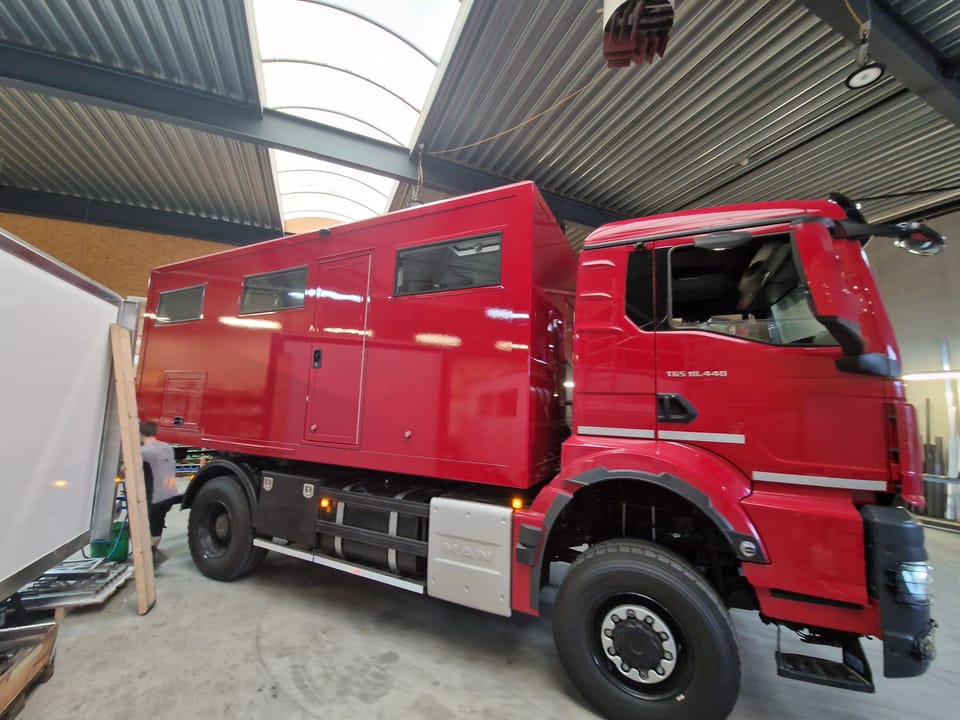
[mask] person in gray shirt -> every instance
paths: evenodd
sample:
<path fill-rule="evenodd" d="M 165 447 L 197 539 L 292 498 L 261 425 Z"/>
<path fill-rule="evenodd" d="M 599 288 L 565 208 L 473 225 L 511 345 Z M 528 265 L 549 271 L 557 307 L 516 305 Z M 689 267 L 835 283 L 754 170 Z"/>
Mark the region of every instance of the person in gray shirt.
<path fill-rule="evenodd" d="M 166 559 L 166 555 L 159 548 L 162 532 L 165 526 L 165 518 L 172 505 L 179 500 L 175 471 L 175 459 L 173 449 L 170 445 L 156 438 L 158 426 L 154 420 L 140 423 L 140 430 L 142 446 L 141 451 L 144 464 L 144 471 L 149 508 L 148 513 L 152 544 L 154 564 L 158 565 Z"/>

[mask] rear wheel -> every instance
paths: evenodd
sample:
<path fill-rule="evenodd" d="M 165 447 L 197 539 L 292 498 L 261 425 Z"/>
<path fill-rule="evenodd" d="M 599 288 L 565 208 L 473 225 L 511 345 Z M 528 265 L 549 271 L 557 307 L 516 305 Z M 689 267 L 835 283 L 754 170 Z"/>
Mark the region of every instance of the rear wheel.
<path fill-rule="evenodd" d="M 606 717 L 612 720 L 721 720 L 731 713 L 739 692 L 740 668 L 738 648 L 727 610 L 711 587 L 684 559 L 655 545 L 628 539 L 600 543 L 582 554 L 571 567 L 558 593 L 554 615 L 554 639 L 562 665 L 581 694 Z"/>
<path fill-rule="evenodd" d="M 233 476 L 220 476 L 209 481 L 198 491 L 191 508 L 188 527 L 188 539 L 191 554 L 195 563 L 204 575 L 217 580 L 232 580 L 250 571 L 263 556 L 265 551 L 252 545 L 254 535 L 251 509 L 245 492 Z"/>

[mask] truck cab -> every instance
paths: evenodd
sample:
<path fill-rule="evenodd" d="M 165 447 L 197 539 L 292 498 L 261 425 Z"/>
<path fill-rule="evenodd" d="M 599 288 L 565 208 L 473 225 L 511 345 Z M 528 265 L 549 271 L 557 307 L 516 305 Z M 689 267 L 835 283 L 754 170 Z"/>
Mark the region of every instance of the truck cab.
<path fill-rule="evenodd" d="M 716 208 L 623 222 L 603 227 L 588 237 L 579 258 L 576 307 L 572 436 L 564 442 L 561 480 L 531 508 L 551 520 L 546 554 L 558 560 L 577 543 L 599 546 L 629 535 L 671 549 L 703 573 L 728 607 L 756 608 L 765 620 L 800 632 L 808 641 L 842 648 L 842 663 L 812 657 L 778 652 L 778 671 L 788 677 L 872 692 L 873 680 L 857 639 L 865 634 L 884 638 L 886 676 L 903 677 L 923 673 L 933 654 L 922 531 L 903 506 L 922 503 L 920 455 L 913 407 L 905 402 L 896 341 L 861 246 L 871 234 L 840 202 L 808 201 Z M 628 647 L 643 645 L 648 637 L 637 630 L 630 643 L 607 645 L 602 633 L 620 630 L 610 612 L 594 610 L 593 621 L 603 628 L 592 646 L 607 681 L 629 693 L 671 688 L 675 666 L 646 667 L 649 675 L 638 675 Z M 663 627 L 671 626 L 652 601 L 635 600 L 620 606 Z"/>

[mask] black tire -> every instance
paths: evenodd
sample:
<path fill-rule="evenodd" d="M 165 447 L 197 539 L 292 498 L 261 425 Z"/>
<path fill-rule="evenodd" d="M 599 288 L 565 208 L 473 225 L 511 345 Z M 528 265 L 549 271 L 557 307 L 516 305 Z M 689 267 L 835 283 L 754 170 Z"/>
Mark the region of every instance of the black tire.
<path fill-rule="evenodd" d="M 240 576 L 247 575 L 255 570 L 266 556 L 268 551 L 266 549 L 258 547 L 252 547 L 248 561 L 240 573 Z"/>
<path fill-rule="evenodd" d="M 558 592 L 554 613 L 554 639 L 562 666 L 582 696 L 609 720 L 721 720 L 728 717 L 737 700 L 740 683 L 740 659 L 735 635 L 728 613 L 720 598 L 692 566 L 675 554 L 651 543 L 629 540 L 616 540 L 601 543 L 584 552 L 571 566 Z"/>
<path fill-rule="evenodd" d="M 233 580 L 250 571 L 263 556 L 265 551 L 252 545 L 254 537 L 251 509 L 245 491 L 233 476 L 219 476 L 209 481 L 200 488 L 191 506 L 188 527 L 188 538 L 191 555 L 196 565 L 205 576 L 223 581 Z"/>

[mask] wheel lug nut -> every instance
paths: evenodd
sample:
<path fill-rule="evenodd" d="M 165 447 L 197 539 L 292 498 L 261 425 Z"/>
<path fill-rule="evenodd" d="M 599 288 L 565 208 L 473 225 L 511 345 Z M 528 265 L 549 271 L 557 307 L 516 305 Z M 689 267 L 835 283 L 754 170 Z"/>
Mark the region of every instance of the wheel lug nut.
<path fill-rule="evenodd" d="M 661 632 L 660 631 L 659 636 L 661 640 L 666 641 L 669 639 L 669 635 L 665 632 Z"/>
<path fill-rule="evenodd" d="M 608 628 L 603 630 L 603 632 L 606 637 L 612 637 L 613 633 L 614 632 L 610 629 Z"/>
<path fill-rule="evenodd" d="M 636 617 L 636 613 L 633 609 L 629 609 L 628 608 L 627 613 L 628 618 L 634 618 Z"/>
<path fill-rule="evenodd" d="M 607 649 L 609 655 L 614 656 L 616 655 L 616 649 L 612 646 Z"/>
<path fill-rule="evenodd" d="M 671 652 L 665 651 L 663 654 L 663 659 L 667 661 L 673 661 L 673 656 Z"/>
<path fill-rule="evenodd" d="M 665 673 L 664 667 L 660 666 L 656 669 L 656 673 L 659 675 L 663 676 Z"/>
<path fill-rule="evenodd" d="M 611 620 L 615 623 L 621 622 L 620 621 L 620 619 L 618 615 L 615 614 L 611 616 Z"/>
<path fill-rule="evenodd" d="M 645 680 L 648 679 L 648 672 L 644 671 L 643 671 L 641 672 L 640 673 L 640 677 Z"/>
<path fill-rule="evenodd" d="M 631 668 L 630 667 L 627 663 L 621 663 L 621 668 L 623 672 L 629 672 Z"/>
<path fill-rule="evenodd" d="M 646 615 L 643 621 L 649 625 L 653 625 L 654 623 L 654 619 L 652 616 Z"/>

